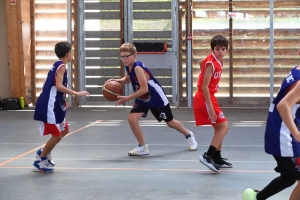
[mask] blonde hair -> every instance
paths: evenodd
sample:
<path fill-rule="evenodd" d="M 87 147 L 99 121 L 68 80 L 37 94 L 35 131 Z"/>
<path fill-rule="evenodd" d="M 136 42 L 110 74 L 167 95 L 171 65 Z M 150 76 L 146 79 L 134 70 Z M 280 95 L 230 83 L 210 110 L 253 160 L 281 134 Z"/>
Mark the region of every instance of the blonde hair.
<path fill-rule="evenodd" d="M 132 54 L 137 52 L 135 45 L 131 43 L 125 43 L 123 44 L 122 44 L 119 51 L 122 52 L 130 52 Z"/>

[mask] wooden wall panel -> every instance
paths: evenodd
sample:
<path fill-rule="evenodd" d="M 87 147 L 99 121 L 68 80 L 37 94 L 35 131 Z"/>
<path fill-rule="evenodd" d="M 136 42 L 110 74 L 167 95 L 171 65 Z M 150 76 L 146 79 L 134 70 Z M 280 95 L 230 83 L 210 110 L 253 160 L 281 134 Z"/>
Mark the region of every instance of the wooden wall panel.
<path fill-rule="evenodd" d="M 6 5 L 7 20 L 8 40 L 9 67 L 10 71 L 11 96 L 18 97 L 23 96 L 25 100 L 25 105 L 31 103 L 31 94 L 28 94 L 28 91 L 31 87 L 31 58 L 30 41 L 31 37 L 30 32 L 30 0 L 17 0 L 16 3 L 12 3 L 9 0 Z"/>
<path fill-rule="evenodd" d="M 22 71 L 20 71 L 25 73 L 21 74 L 22 77 L 23 75 L 22 91 L 24 91 L 23 94 L 27 104 L 30 104 L 32 99 L 32 95 L 31 93 L 32 89 L 31 85 L 31 28 L 30 23 L 31 25 L 31 19 L 30 21 L 31 14 L 30 10 L 31 8 L 30 4 L 30 0 L 22 0 L 21 2 L 20 0 L 21 8 L 21 18 L 22 34 L 23 56 L 21 59 L 23 60 L 23 64 L 24 65 L 20 66 Z"/>
<path fill-rule="evenodd" d="M 0 0 L 0 49 L 0 61 L 1 59 L 0 66 L 0 83 L 1 87 L 0 92 L 0 98 L 5 99 L 3 98 L 8 98 L 10 95 L 10 79 L 9 74 L 10 74 L 9 70 L 8 57 L 8 44 L 7 40 L 8 36 L 7 32 L 6 13 L 6 0 Z"/>
<path fill-rule="evenodd" d="M 9 65 L 10 70 L 11 92 L 11 96 L 15 97 L 19 97 L 22 96 L 23 92 L 21 88 L 21 82 L 22 82 L 20 65 L 21 65 L 20 61 L 20 57 L 24 57 L 20 54 L 22 54 L 22 50 L 20 38 L 22 38 L 22 33 L 20 24 L 21 20 L 20 10 L 21 10 L 19 3 L 15 4 L 11 4 L 8 0 L 6 6 L 7 20 L 8 42 Z"/>

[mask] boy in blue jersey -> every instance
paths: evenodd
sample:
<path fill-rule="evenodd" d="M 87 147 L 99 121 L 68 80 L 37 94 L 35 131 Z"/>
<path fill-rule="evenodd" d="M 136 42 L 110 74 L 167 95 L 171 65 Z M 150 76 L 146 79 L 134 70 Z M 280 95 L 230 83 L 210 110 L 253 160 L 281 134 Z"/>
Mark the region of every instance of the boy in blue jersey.
<path fill-rule="evenodd" d="M 51 157 L 51 152 L 53 149 L 65 135 L 67 135 L 69 128 L 68 124 L 65 118 L 66 115 L 67 103 L 65 99 L 65 94 L 73 95 L 78 96 L 89 96 L 89 93 L 86 91 L 77 92 L 67 88 L 67 77 L 66 64 L 72 61 L 73 57 L 71 48 L 71 44 L 67 42 L 60 42 L 55 45 L 55 53 L 59 60 L 57 60 L 49 71 L 41 93 L 36 103 L 35 111 L 34 116 L 34 120 L 38 121 L 39 128 L 41 136 L 51 134 L 52 136 L 45 145 L 37 151 L 37 155 L 36 159 L 33 164 L 33 166 L 42 172 L 53 172 L 53 168 L 55 164 Z"/>
<path fill-rule="evenodd" d="M 283 81 L 280 89 L 276 97 L 273 101 L 270 107 L 265 132 L 265 149 L 266 153 L 271 154 L 277 162 L 277 166 L 274 170 L 280 174 L 280 176 L 274 179 L 261 191 L 253 190 L 249 188 L 244 191 L 243 196 L 243 200 L 264 200 L 291 186 L 296 182 L 298 183 L 290 196 L 289 200 L 300 200 L 300 119 L 300 65 L 294 67 Z M 300 52 L 298 52 L 299 56 Z"/>
<path fill-rule="evenodd" d="M 188 130 L 178 121 L 174 119 L 170 107 L 169 102 L 165 94 L 163 89 L 157 80 L 153 76 L 147 67 L 140 61 L 136 61 L 137 51 L 135 46 L 131 43 L 124 43 L 120 48 L 120 58 L 125 66 L 127 73 L 123 78 L 117 79 L 111 79 L 107 81 L 115 80 L 121 84 L 127 84 L 131 83 L 133 88 L 134 93 L 128 96 L 118 96 L 119 99 L 116 103 L 116 105 L 120 105 L 130 100 L 135 99 L 135 101 L 128 118 L 129 125 L 138 143 L 137 147 L 131 151 L 128 152 L 128 155 L 132 156 L 147 155 L 149 154 L 148 146 L 145 141 L 140 127 L 138 122 L 141 117 L 146 117 L 149 110 L 150 110 L 156 119 L 160 122 L 164 120 L 168 126 L 175 129 L 183 134 L 186 138 L 189 146 L 189 150 L 193 151 L 197 149 L 197 143 L 192 132 Z"/>

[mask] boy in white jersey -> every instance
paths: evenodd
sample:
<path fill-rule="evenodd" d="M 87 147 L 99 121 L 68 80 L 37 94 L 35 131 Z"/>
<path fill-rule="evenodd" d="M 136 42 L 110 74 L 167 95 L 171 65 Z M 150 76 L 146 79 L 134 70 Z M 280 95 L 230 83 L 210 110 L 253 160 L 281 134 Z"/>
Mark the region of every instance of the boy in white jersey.
<path fill-rule="evenodd" d="M 273 155 L 273 156 L 277 163 L 275 170 L 276 172 L 280 173 L 280 176 L 274 179 L 261 191 L 253 190 L 249 188 L 244 191 L 243 196 L 243 200 L 264 200 L 291 186 L 296 182 L 298 183 L 290 196 L 289 200 L 300 200 L 300 119 L 300 65 L 294 67 L 288 75 L 283 81 L 280 89 L 276 97 L 269 108 L 269 112 L 265 134 L 265 149 L 266 153 Z M 300 51 L 298 53 L 300 56 Z"/>
<path fill-rule="evenodd" d="M 55 164 L 50 155 L 52 150 L 69 131 L 69 127 L 67 121 L 65 120 L 67 105 L 65 98 L 65 94 L 80 96 L 89 96 L 89 93 L 86 91 L 77 92 L 67 88 L 67 77 L 66 64 L 72 61 L 73 57 L 73 53 L 71 49 L 71 44 L 67 42 L 60 42 L 55 45 L 55 53 L 59 60 L 57 60 L 49 71 L 41 93 L 36 103 L 35 111 L 34 116 L 34 120 L 38 121 L 39 129 L 42 136 L 46 135 L 51 134 L 51 137 L 45 145 L 37 151 L 37 155 L 36 159 L 33 164 L 33 166 L 42 172 L 52 172 Z"/>
<path fill-rule="evenodd" d="M 124 43 L 120 48 L 120 58 L 125 66 L 127 73 L 123 78 L 117 79 L 111 79 L 107 81 L 115 80 L 121 84 L 127 84 L 131 83 L 134 91 L 134 93 L 128 96 L 118 96 L 119 99 L 116 103 L 116 105 L 120 105 L 130 100 L 135 99 L 135 102 L 131 111 L 129 115 L 128 120 L 130 127 L 138 143 L 137 147 L 131 151 L 128 152 L 128 155 L 132 156 L 147 155 L 149 154 L 148 146 L 145 141 L 143 136 L 142 131 L 138 123 L 141 117 L 146 117 L 149 110 L 150 110 L 156 119 L 160 122 L 164 120 L 168 126 L 175 129 L 183 134 L 186 138 L 189 146 L 189 150 L 193 151 L 197 149 L 197 143 L 192 132 L 188 130 L 178 121 L 174 119 L 172 114 L 168 100 L 161 86 L 146 66 L 140 61 L 136 61 L 137 51 L 135 46 L 131 43 Z"/>

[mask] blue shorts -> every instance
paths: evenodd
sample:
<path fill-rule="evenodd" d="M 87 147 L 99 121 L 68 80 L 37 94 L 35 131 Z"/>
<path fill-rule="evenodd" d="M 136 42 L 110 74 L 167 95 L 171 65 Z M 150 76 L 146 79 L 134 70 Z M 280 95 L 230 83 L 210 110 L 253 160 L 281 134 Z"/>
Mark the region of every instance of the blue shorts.
<path fill-rule="evenodd" d="M 147 114 L 149 110 L 149 108 L 155 118 L 160 122 L 163 121 L 168 122 L 172 120 L 173 120 L 173 115 L 169 104 L 161 108 L 151 108 L 141 105 L 135 103 L 132 108 L 130 112 L 131 113 L 145 113 L 141 116 L 143 117 L 147 117 Z"/>

